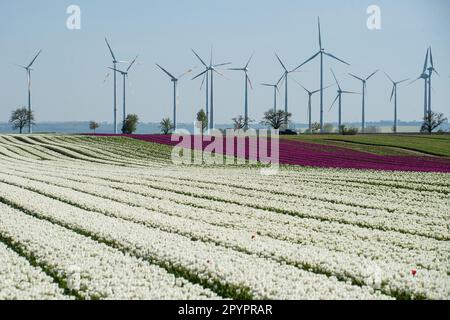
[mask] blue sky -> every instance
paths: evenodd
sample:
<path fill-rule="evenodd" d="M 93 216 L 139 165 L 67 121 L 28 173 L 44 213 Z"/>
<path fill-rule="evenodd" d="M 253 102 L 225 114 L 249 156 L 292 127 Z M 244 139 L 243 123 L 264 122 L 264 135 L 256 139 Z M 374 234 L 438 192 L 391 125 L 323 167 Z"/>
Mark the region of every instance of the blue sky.
<path fill-rule="evenodd" d="M 418 77 L 428 45 L 432 45 L 435 65 L 442 77 L 434 77 L 434 109 L 449 115 L 450 77 L 450 43 L 447 38 L 450 27 L 450 2 L 446 0 L 372 0 L 319 0 L 315 1 L 287 0 L 272 1 L 264 0 L 132 0 L 128 1 L 84 0 L 59 1 L 51 0 L 0 0 L 0 89 L 0 121 L 7 121 L 11 110 L 26 103 L 26 74 L 13 63 L 26 64 L 40 48 L 44 51 L 36 63 L 33 75 L 33 103 L 38 121 L 79 121 L 83 120 L 112 121 L 112 80 L 102 83 L 111 60 L 103 39 L 107 35 L 119 59 L 130 59 L 138 53 L 140 62 L 130 74 L 131 85 L 128 89 L 128 111 L 138 114 L 143 122 L 159 122 L 161 118 L 171 116 L 172 104 L 172 88 L 169 79 L 154 66 L 157 61 L 176 75 L 199 64 L 189 49 L 194 48 L 207 59 L 210 46 L 214 45 L 215 61 L 220 62 L 234 62 L 233 66 L 242 66 L 254 50 L 255 55 L 250 74 L 254 88 L 250 93 L 250 117 L 260 120 L 264 111 L 272 107 L 272 90 L 259 86 L 259 82 L 273 82 L 283 71 L 273 55 L 277 51 L 289 68 L 295 67 L 318 50 L 316 18 L 321 15 L 323 39 L 325 49 L 352 64 L 348 67 L 327 59 L 325 79 L 326 84 L 334 82 L 328 68 L 333 67 L 345 90 L 360 90 L 360 83 L 348 76 L 348 72 L 365 75 L 377 69 L 386 70 L 396 79 Z M 243 74 L 225 71 L 227 79 L 215 78 L 215 105 L 216 123 L 227 123 L 232 118 L 243 113 Z M 381 72 L 368 83 L 367 121 L 393 119 L 393 108 L 389 101 L 391 85 Z M 179 122 L 191 122 L 196 111 L 204 106 L 204 92 L 200 92 L 200 80 L 192 81 L 187 76 L 180 84 Z M 399 118 L 403 120 L 417 120 L 421 118 L 423 93 L 422 82 L 399 88 Z M 292 80 L 289 89 L 290 110 L 295 122 L 306 122 L 307 95 Z M 304 72 L 292 75 L 307 88 L 319 89 L 319 66 L 317 61 L 304 67 Z M 344 121 L 360 121 L 360 96 L 345 96 L 344 101 Z M 72 4 L 80 5 L 82 12 L 82 29 L 74 31 L 66 29 L 66 8 Z M 366 28 L 366 8 L 372 4 L 380 5 L 382 17 L 382 30 L 371 31 Z M 325 93 L 325 122 L 337 121 L 337 110 L 327 113 L 335 94 L 335 87 Z M 319 120 L 319 101 L 317 96 L 313 102 L 313 121 Z"/>

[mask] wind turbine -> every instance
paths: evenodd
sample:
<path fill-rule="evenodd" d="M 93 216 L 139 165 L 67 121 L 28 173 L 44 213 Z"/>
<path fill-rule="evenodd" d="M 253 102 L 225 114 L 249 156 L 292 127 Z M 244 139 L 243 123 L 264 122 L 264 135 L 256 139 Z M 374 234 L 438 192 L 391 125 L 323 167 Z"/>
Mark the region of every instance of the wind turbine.
<path fill-rule="evenodd" d="M 296 80 L 293 77 L 293 80 L 307 92 L 309 98 L 308 101 L 308 115 L 309 131 L 311 134 L 312 130 L 312 99 L 313 95 L 321 91 L 321 89 L 315 90 L 316 91 L 311 91 L 309 90 Z M 322 89 L 325 90 L 331 87 L 333 85 L 329 85 Z"/>
<path fill-rule="evenodd" d="M 279 93 L 279 85 L 284 76 L 284 74 L 278 81 L 278 82 L 274 84 L 262 83 L 261 84 L 262 86 L 271 87 L 274 89 L 274 112 L 278 111 L 277 110 L 277 93 Z"/>
<path fill-rule="evenodd" d="M 285 111 L 287 117 L 288 109 L 288 77 L 290 73 L 295 72 L 293 71 L 288 71 L 288 70 L 285 65 L 277 54 L 275 54 L 276 57 L 284 70 L 284 72 L 281 79 L 282 80 L 284 81 L 285 89 Z M 287 121 L 286 122 L 287 124 Z"/>
<path fill-rule="evenodd" d="M 123 126 L 125 124 L 126 116 L 126 79 L 128 79 L 128 74 L 131 68 L 135 63 L 138 57 L 137 55 L 135 58 L 130 64 L 126 70 L 127 71 L 123 71 L 118 69 L 108 68 L 114 71 L 114 73 L 119 72 L 123 77 L 123 124 L 122 122 Z"/>
<path fill-rule="evenodd" d="M 398 85 L 405 82 L 409 80 L 410 79 L 406 79 L 399 81 L 394 81 L 385 71 L 385 74 L 390 81 L 391 81 L 393 85 L 392 92 L 390 98 L 391 103 L 393 98 L 394 98 L 394 133 L 397 133 L 398 122 L 398 118 L 397 99 L 397 95 Z"/>
<path fill-rule="evenodd" d="M 337 100 L 338 102 L 338 111 L 339 115 L 338 116 L 338 129 L 340 134 L 342 131 L 342 94 L 359 94 L 359 93 L 348 91 L 343 91 L 341 87 L 333 70 L 331 68 L 331 71 L 335 80 L 336 84 L 338 88 L 337 93 L 337 95 L 331 106 L 329 111 L 331 111 Z"/>
<path fill-rule="evenodd" d="M 427 70 L 428 70 L 428 113 L 431 113 L 432 109 L 432 77 L 434 71 L 438 76 L 439 74 L 435 68 L 434 69 L 434 64 L 433 59 L 431 45 L 429 48 L 430 65 Z"/>
<path fill-rule="evenodd" d="M 113 109 L 114 117 L 114 134 L 118 134 L 117 123 L 117 82 L 116 71 L 114 71 L 114 111 Z M 120 61 L 116 59 L 116 57 L 106 37 L 105 39 L 106 43 L 113 59 L 113 68 L 111 69 L 116 70 L 117 68 L 117 64 L 120 63 L 129 63 L 125 61 Z"/>
<path fill-rule="evenodd" d="M 177 129 L 177 97 L 178 99 L 177 91 L 178 81 L 186 75 L 192 72 L 192 69 L 187 70 L 185 73 L 181 74 L 178 78 L 174 76 L 169 72 L 161 66 L 158 64 L 156 64 L 164 73 L 170 77 L 172 82 L 173 82 L 173 119 L 174 131 L 178 130 Z"/>
<path fill-rule="evenodd" d="M 248 113 L 249 113 L 248 96 L 248 84 L 253 89 L 251 81 L 248 75 L 248 71 L 249 71 L 248 67 L 250 63 L 252 60 L 254 54 L 252 54 L 249 59 L 245 66 L 241 68 L 229 68 L 229 70 L 236 71 L 243 71 L 245 75 L 245 82 L 244 86 L 245 90 L 244 111 L 245 127 L 244 129 L 247 130 L 248 128 L 248 122 L 249 118 Z"/>
<path fill-rule="evenodd" d="M 416 79 L 407 85 L 410 85 L 419 80 L 422 79 L 424 80 L 424 119 L 427 115 L 428 111 L 428 96 L 427 98 L 428 90 L 428 81 L 429 75 L 426 73 L 427 69 L 429 56 L 430 52 L 430 48 L 428 48 L 427 51 L 423 68 L 422 72 L 417 79 Z"/>
<path fill-rule="evenodd" d="M 319 51 L 310 58 L 297 67 L 294 71 L 298 70 L 300 68 L 316 58 L 316 57 L 320 55 L 320 110 L 320 125 L 321 131 L 323 128 L 323 111 L 324 113 L 323 104 L 323 81 L 324 83 L 323 76 L 323 61 L 324 55 L 325 55 L 334 59 L 344 64 L 349 65 L 351 65 L 350 64 L 338 58 L 334 55 L 330 53 L 326 52 L 322 45 L 321 30 L 320 17 L 318 17 L 318 21 L 319 41 Z"/>
<path fill-rule="evenodd" d="M 31 72 L 33 69 L 31 68 L 34 63 L 39 55 L 41 54 L 42 50 L 39 50 L 38 52 L 33 59 L 27 66 L 19 65 L 18 66 L 26 70 L 27 74 L 28 92 L 28 110 L 30 117 L 31 115 L 32 110 L 31 101 Z M 28 120 L 28 129 L 30 135 L 32 132 L 32 123 L 31 118 L 29 122 Z"/>
<path fill-rule="evenodd" d="M 365 131 L 365 98 L 367 87 L 367 81 L 375 75 L 380 70 L 377 70 L 368 76 L 369 77 L 363 78 L 359 77 L 353 74 L 349 73 L 349 75 L 362 82 L 362 87 L 363 85 L 362 92 L 362 133 L 366 132 Z"/>
<path fill-rule="evenodd" d="M 199 60 L 203 65 L 205 67 L 205 71 L 202 72 L 193 78 L 192 80 L 194 80 L 204 75 L 205 75 L 208 81 L 208 72 L 209 74 L 210 85 L 210 89 L 209 120 L 209 128 L 212 129 L 214 128 L 214 72 L 224 77 L 223 74 L 216 70 L 217 67 L 224 66 L 232 63 L 227 63 L 213 64 L 213 53 L 211 48 L 210 62 L 208 66 L 193 49 L 194 54 Z M 206 91 L 208 92 L 208 87 Z M 208 110 L 208 105 L 207 108 Z"/>

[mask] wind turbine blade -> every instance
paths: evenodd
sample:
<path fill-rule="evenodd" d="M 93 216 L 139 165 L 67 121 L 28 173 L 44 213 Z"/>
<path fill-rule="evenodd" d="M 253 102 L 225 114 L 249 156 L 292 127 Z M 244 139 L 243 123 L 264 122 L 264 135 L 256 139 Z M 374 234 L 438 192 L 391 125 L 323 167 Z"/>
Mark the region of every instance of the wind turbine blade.
<path fill-rule="evenodd" d="M 365 81 L 363 79 L 353 74 L 349 73 L 349 75 L 361 81 Z"/>
<path fill-rule="evenodd" d="M 349 66 L 350 66 L 350 64 L 346 62 L 343 60 L 342 60 L 331 54 L 326 52 L 322 52 L 326 55 L 336 60 Z"/>
<path fill-rule="evenodd" d="M 245 69 L 247 69 L 253 58 L 254 54 L 254 52 L 253 52 L 248 61 L 246 65 L 245 64 Z"/>
<path fill-rule="evenodd" d="M 112 57 L 114 61 L 118 61 L 117 60 L 111 47 L 106 37 L 105 39 L 106 43 L 108 47 Z"/>
<path fill-rule="evenodd" d="M 175 76 L 174 76 L 161 66 L 158 64 L 156 64 L 161 70 L 169 76 L 172 80 L 176 80 Z"/>
<path fill-rule="evenodd" d="M 204 71 L 193 78 L 191 79 L 194 80 L 207 73 L 209 70 L 206 70 Z"/>
<path fill-rule="evenodd" d="M 321 30 L 320 17 L 318 17 L 318 23 L 319 39 L 319 43 L 320 49 L 321 51 L 323 47 L 322 46 Z"/>
<path fill-rule="evenodd" d="M 42 51 L 43 50 L 39 50 L 39 51 L 30 63 L 26 68 L 27 69 L 31 67 L 41 53 Z"/>
<path fill-rule="evenodd" d="M 291 77 L 292 80 L 301 87 L 308 93 L 310 93 L 310 91 L 304 87 L 301 83 L 296 80 L 295 78 Z"/>
<path fill-rule="evenodd" d="M 433 69 L 434 67 L 432 52 L 431 45 L 429 48 L 430 56 L 429 54 L 431 66 Z"/>
<path fill-rule="evenodd" d="M 219 67 L 229 65 L 233 63 L 230 62 L 226 62 L 228 63 L 223 63 L 214 65 L 213 67 Z"/>
<path fill-rule="evenodd" d="M 396 83 L 399 84 L 403 83 L 409 80 L 411 79 L 409 78 L 402 80 Z"/>
<path fill-rule="evenodd" d="M 208 67 L 205 62 L 201 59 L 199 55 L 192 49 L 192 51 L 194 54 L 198 59 L 205 67 L 205 68 L 209 68 Z"/>
<path fill-rule="evenodd" d="M 420 76 L 419 77 L 408 84 L 408 86 L 411 85 L 416 82 L 423 77 Z"/>
<path fill-rule="evenodd" d="M 251 90 L 253 90 L 253 86 L 250 78 L 247 74 L 247 80 L 250 86 Z"/>
<path fill-rule="evenodd" d="M 110 73 L 107 73 L 105 76 L 104 81 L 103 79 L 103 83 L 107 83 L 106 82 L 110 75 Z"/>
<path fill-rule="evenodd" d="M 21 65 L 17 64 L 13 64 L 16 66 L 22 68 L 26 70 L 27 68 L 28 67 Z"/>
<path fill-rule="evenodd" d="M 385 71 L 384 73 L 387 77 L 392 83 L 396 83 L 395 82 Z"/>
<path fill-rule="evenodd" d="M 316 58 L 321 52 L 320 51 L 314 55 L 310 58 L 308 59 L 300 65 L 293 70 L 294 71 L 296 71 L 304 65 L 308 63 L 312 60 Z"/>
<path fill-rule="evenodd" d="M 279 56 L 275 53 L 275 55 L 277 58 L 279 62 L 282 66 L 286 72 L 288 72 L 287 68 L 285 66 Z"/>
<path fill-rule="evenodd" d="M 378 70 L 377 70 L 373 72 L 370 76 L 366 78 L 366 81 L 370 79 L 372 77 L 377 73 L 380 71 Z"/>
<path fill-rule="evenodd" d="M 200 91 L 201 91 L 205 82 L 206 77 L 206 73 L 203 77 L 202 82 L 200 87 Z"/>
<path fill-rule="evenodd" d="M 212 66 L 213 58 L 213 47 L 211 44 L 210 57 L 210 66 Z"/>
<path fill-rule="evenodd" d="M 317 89 L 319 90 L 316 90 L 310 93 L 314 94 L 317 93 L 321 91 L 321 89 Z M 322 89 L 325 90 L 333 86 L 334 85 L 330 85 L 325 87 Z"/>
<path fill-rule="evenodd" d="M 425 61 L 424 63 L 423 72 L 421 73 L 425 73 L 427 69 L 428 61 L 429 54 L 430 48 L 428 48 L 427 51 Z"/>
<path fill-rule="evenodd" d="M 395 84 L 392 89 L 391 96 L 390 97 L 390 101 L 392 101 L 396 88 L 395 90 Z"/>
<path fill-rule="evenodd" d="M 336 76 L 335 75 L 334 71 L 332 70 L 334 69 L 330 69 L 334 78 L 339 89 L 340 91 L 341 89 L 341 88 Z"/>
<path fill-rule="evenodd" d="M 245 71 L 245 69 L 241 68 L 229 68 L 226 70 L 235 71 Z"/>
<path fill-rule="evenodd" d="M 135 63 L 138 58 L 138 56 L 135 57 L 135 58 L 130 64 L 126 70 L 128 72 L 132 67 Z"/>
<path fill-rule="evenodd" d="M 118 72 L 122 74 L 126 74 L 127 73 L 121 70 L 110 67 L 107 67 L 110 69 L 114 71 Z"/>
<path fill-rule="evenodd" d="M 225 75 L 215 69 L 213 69 L 213 73 L 214 72 L 226 79 L 229 80 Z"/>
<path fill-rule="evenodd" d="M 361 93 L 350 91 L 341 91 L 341 93 L 350 94 L 356 94 L 360 95 Z"/>
<path fill-rule="evenodd" d="M 339 97 L 339 93 L 334 100 L 328 112 L 330 112 L 333 108 L 335 104 Z"/>
<path fill-rule="evenodd" d="M 270 87 L 274 87 L 274 85 L 270 84 L 262 83 L 259 85 Z"/>
<path fill-rule="evenodd" d="M 285 76 L 285 74 L 283 74 L 276 84 L 276 86 L 280 85 L 280 84 L 283 80 Z"/>
<path fill-rule="evenodd" d="M 178 79 L 181 79 L 182 78 L 193 71 L 193 69 L 190 69 L 188 70 L 179 76 Z"/>

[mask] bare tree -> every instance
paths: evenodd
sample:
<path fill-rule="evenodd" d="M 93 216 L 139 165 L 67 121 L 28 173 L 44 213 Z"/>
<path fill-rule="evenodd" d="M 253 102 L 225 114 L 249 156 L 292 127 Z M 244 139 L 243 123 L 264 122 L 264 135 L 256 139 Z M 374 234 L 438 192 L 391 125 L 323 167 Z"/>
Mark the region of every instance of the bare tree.
<path fill-rule="evenodd" d="M 98 122 L 92 121 L 89 124 L 89 129 L 94 131 L 94 136 L 96 133 L 96 128 L 97 130 L 100 126 L 100 124 Z"/>
<path fill-rule="evenodd" d="M 245 116 L 239 115 L 239 116 L 232 119 L 233 120 L 234 128 L 235 131 L 247 130 L 249 125 L 249 124 L 253 121 L 248 118 L 243 117 Z"/>
<path fill-rule="evenodd" d="M 424 116 L 423 123 L 421 129 L 422 134 L 423 133 L 427 133 L 431 135 L 433 131 L 439 127 L 449 119 L 445 118 L 443 113 L 436 113 L 432 111 L 429 111 L 425 117 Z"/>
<path fill-rule="evenodd" d="M 20 107 L 22 108 L 18 108 L 12 112 L 11 116 L 9 121 L 12 126 L 13 130 L 15 130 L 19 129 L 20 134 L 22 134 L 23 130 L 23 128 L 29 124 L 31 121 L 31 125 L 35 124 L 34 120 L 35 120 L 33 111 L 30 112 L 26 107 Z"/>
<path fill-rule="evenodd" d="M 265 112 L 263 120 L 261 123 L 264 125 L 268 125 L 274 129 L 278 129 L 285 128 L 288 126 L 290 119 L 292 115 L 291 113 L 287 113 L 281 110 L 275 111 L 272 109 L 266 112 Z"/>

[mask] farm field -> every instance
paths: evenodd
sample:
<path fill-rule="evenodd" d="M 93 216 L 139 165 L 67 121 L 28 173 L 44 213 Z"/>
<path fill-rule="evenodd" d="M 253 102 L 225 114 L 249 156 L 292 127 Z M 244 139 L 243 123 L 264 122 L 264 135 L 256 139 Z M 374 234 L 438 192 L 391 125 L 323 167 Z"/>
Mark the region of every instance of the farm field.
<path fill-rule="evenodd" d="M 441 172 L 415 172 L 319 168 L 284 165 L 277 176 L 262 176 L 257 166 L 174 166 L 170 160 L 171 146 L 120 137 L 105 137 L 46 135 L 0 136 L 0 299 L 362 299 L 450 299 L 450 174 Z"/>
<path fill-rule="evenodd" d="M 443 156 L 450 157 L 450 135 L 405 135 L 400 134 L 396 135 L 390 134 L 386 135 L 382 134 L 374 135 L 359 135 L 353 136 L 331 135 L 303 135 L 292 137 L 282 137 L 289 140 L 310 142 L 322 144 L 339 146 L 361 151 L 365 151 L 383 155 L 417 155 L 418 153 L 439 156 Z"/>
<path fill-rule="evenodd" d="M 363 136 L 356 138 L 354 143 L 337 140 L 340 136 L 310 136 L 306 135 L 297 137 L 281 136 L 279 143 L 279 163 L 286 165 L 296 165 L 313 167 L 332 168 L 363 169 L 420 172 L 443 172 L 450 173 L 450 157 L 445 156 L 445 148 L 449 141 L 445 138 L 429 137 L 424 143 L 421 139 L 426 139 L 419 136 L 413 138 L 409 137 L 398 136 L 387 140 L 395 147 L 360 143 L 359 141 L 372 141 L 370 136 Z M 170 146 L 178 145 L 178 139 L 174 139 L 169 135 L 122 135 L 138 140 Z M 236 147 L 231 150 L 227 149 L 227 139 L 222 138 L 223 151 L 217 151 L 228 155 L 255 159 L 254 151 L 250 152 L 247 139 L 246 151 L 239 151 Z M 441 150 L 442 156 L 434 156 L 421 152 L 407 150 L 402 146 L 409 143 L 420 147 Z M 198 145 L 195 149 L 207 148 L 210 142 L 204 141 L 203 146 Z M 378 137 L 374 137 L 373 143 L 382 143 Z M 190 147 L 194 148 L 195 144 L 191 135 Z M 102 135 L 107 137 L 112 135 Z M 189 143 L 189 138 L 186 138 Z"/>

